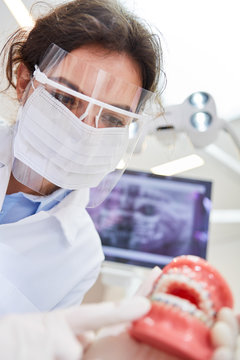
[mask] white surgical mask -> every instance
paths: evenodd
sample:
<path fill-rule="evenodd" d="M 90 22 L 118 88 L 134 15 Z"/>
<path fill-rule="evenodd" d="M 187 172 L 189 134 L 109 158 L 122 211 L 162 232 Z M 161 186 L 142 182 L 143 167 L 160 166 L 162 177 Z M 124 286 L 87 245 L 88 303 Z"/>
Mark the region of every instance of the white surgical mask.
<path fill-rule="evenodd" d="M 38 86 L 20 109 L 18 115 L 18 126 L 14 142 L 14 157 L 43 177 L 52 183 L 62 188 L 71 189 L 89 188 L 97 186 L 106 175 L 115 169 L 127 148 L 129 128 L 95 128 L 86 124 L 81 121 L 68 109 L 45 90 L 43 86 Z M 16 178 L 22 178 L 20 173 L 21 169 L 18 166 L 13 173 Z M 34 183 L 30 187 L 34 189 Z"/>

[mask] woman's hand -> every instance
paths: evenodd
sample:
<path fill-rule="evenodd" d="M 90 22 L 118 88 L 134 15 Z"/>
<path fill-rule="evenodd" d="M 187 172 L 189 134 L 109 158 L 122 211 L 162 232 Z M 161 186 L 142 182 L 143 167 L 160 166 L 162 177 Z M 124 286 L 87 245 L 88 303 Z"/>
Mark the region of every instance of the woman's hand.
<path fill-rule="evenodd" d="M 80 360 L 85 349 L 92 341 L 95 335 L 93 331 L 108 325 L 123 323 L 132 321 L 146 314 L 150 308 L 150 303 L 146 298 L 140 297 L 136 297 L 119 303 L 108 302 L 96 304 L 91 304 L 74 307 L 64 310 L 55 311 L 48 313 L 13 315 L 4 317 L 0 319 L 0 359 L 9 360 Z"/>
<path fill-rule="evenodd" d="M 128 323 L 104 328 L 99 331 L 94 341 L 84 354 L 83 360 L 148 360 L 178 360 L 178 358 L 160 351 L 145 344 L 135 341 L 128 333 L 129 321 Z M 136 296 L 148 296 L 153 290 L 155 284 L 161 273 L 161 269 L 155 266 L 143 282 L 137 291 Z"/>

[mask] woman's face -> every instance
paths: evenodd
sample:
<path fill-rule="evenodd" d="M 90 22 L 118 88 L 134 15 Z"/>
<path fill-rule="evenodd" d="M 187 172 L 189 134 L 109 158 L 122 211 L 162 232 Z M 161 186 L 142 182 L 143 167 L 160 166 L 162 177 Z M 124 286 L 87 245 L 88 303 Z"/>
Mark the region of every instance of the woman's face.
<path fill-rule="evenodd" d="M 109 51 L 97 45 L 87 45 L 74 50 L 65 57 L 58 65 L 51 68 L 47 67 L 44 71 L 50 79 L 66 87 L 98 100 L 104 103 L 112 105 L 121 109 L 128 110 L 135 112 L 141 93 L 142 80 L 140 67 L 138 63 L 128 55 L 124 53 Z M 63 92 L 50 87 L 45 88 L 66 106 L 79 118 L 83 115 L 87 108 L 89 103 Z M 94 127 L 94 120 L 100 109 L 98 106 L 91 106 L 87 120 L 82 120 Z M 23 102 L 30 96 L 34 88 L 39 85 L 34 79 L 33 86 L 29 88 Z M 24 89 L 19 86 L 23 83 L 19 80 L 17 84 L 17 89 L 19 96 L 21 100 Z M 123 126 L 120 120 L 117 124 L 111 126 Z M 101 121 L 99 127 L 104 127 Z M 22 76 L 20 71 L 19 77 Z"/>
<path fill-rule="evenodd" d="M 97 46 L 84 46 L 69 53 L 55 68 L 45 70 L 49 79 L 53 80 L 84 95 L 91 97 L 104 103 L 118 108 L 135 112 L 141 92 L 141 76 L 139 66 L 134 60 L 125 53 L 111 52 L 105 50 Z M 79 118 L 80 118 L 89 125 L 99 127 L 106 127 L 110 126 L 119 127 L 125 126 L 130 123 L 131 119 L 92 104 L 89 108 L 89 102 L 83 100 L 50 87 L 46 89 L 56 98 L 60 101 Z M 101 111 L 100 121 L 95 124 L 95 119 Z M 87 119 L 83 116 L 87 112 Z"/>
<path fill-rule="evenodd" d="M 110 51 L 105 49 L 100 46 L 94 45 L 87 45 L 77 49 L 73 50 L 70 54 L 78 58 L 82 62 L 88 63 L 97 68 L 105 71 L 109 73 L 115 77 L 124 81 L 135 85 L 138 87 L 142 87 L 141 71 L 139 66 L 137 62 L 125 53 Z M 81 74 L 80 70 L 77 75 L 74 70 L 74 76 L 73 81 L 78 83 L 81 78 Z"/>
<path fill-rule="evenodd" d="M 125 53 L 112 52 L 96 45 L 86 46 L 74 50 L 68 55 L 55 67 L 47 71 L 47 77 L 63 85 L 108 104 L 127 110 L 135 111 L 140 95 L 139 89 L 142 85 L 141 70 L 137 62 Z M 26 74 L 26 68 L 23 66 L 19 68 L 18 75 L 17 88 L 18 98 L 21 99 L 25 88 L 29 82 L 29 78 Z M 95 118 L 99 111 L 99 106 L 93 105 L 86 119 L 83 119 L 89 126 L 95 126 Z M 82 115 L 81 105 L 69 109 L 78 117 Z M 56 187 L 45 179 L 44 187 L 49 189 L 48 193 L 54 191 Z M 57 95 L 62 99 L 63 105 L 66 98 L 61 92 Z M 32 86 L 25 97 L 30 97 L 33 90 Z M 39 84 L 34 79 L 33 88 Z"/>

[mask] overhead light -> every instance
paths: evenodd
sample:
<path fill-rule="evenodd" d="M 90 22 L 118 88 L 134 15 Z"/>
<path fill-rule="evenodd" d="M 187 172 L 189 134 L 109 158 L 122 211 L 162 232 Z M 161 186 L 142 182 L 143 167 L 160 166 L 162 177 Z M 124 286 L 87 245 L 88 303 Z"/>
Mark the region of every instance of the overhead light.
<path fill-rule="evenodd" d="M 155 174 L 160 175 L 170 176 L 186 171 L 202 166 L 204 163 L 203 159 L 197 155 L 193 154 L 167 163 L 151 168 L 151 172 Z"/>
<path fill-rule="evenodd" d="M 21 27 L 33 27 L 34 23 L 34 21 L 32 17 L 29 13 L 29 12 L 21 0 L 3 0 L 10 11 L 20 26 Z"/>

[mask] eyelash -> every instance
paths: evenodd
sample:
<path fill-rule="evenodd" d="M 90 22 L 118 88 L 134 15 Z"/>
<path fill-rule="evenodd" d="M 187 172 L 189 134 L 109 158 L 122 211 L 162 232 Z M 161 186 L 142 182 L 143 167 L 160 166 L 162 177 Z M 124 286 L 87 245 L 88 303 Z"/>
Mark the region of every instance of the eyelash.
<path fill-rule="evenodd" d="M 78 112 L 79 110 L 82 114 L 83 113 L 85 109 L 83 102 L 79 99 L 72 96 L 70 96 L 60 92 L 49 90 L 49 93 L 56 99 L 69 109 L 70 111 L 74 111 L 74 113 Z M 103 113 L 101 117 L 100 115 L 100 120 L 105 127 L 124 127 L 129 123 L 123 117 L 123 119 L 110 113 Z"/>
<path fill-rule="evenodd" d="M 51 95 L 55 97 L 56 99 L 62 103 L 67 106 L 68 105 L 70 104 L 72 107 L 76 101 L 73 97 L 69 96 L 59 93 L 55 92 L 51 92 Z"/>
<path fill-rule="evenodd" d="M 61 93 L 54 91 L 50 91 L 50 93 L 53 97 L 59 101 L 71 111 L 72 111 L 75 113 L 84 111 L 84 105 L 85 105 L 83 101 L 74 97 Z"/>
<path fill-rule="evenodd" d="M 104 122 L 104 120 L 107 122 L 112 124 L 112 127 L 124 127 L 126 125 L 124 121 L 124 120 L 121 119 L 113 115 L 109 114 L 106 114 L 102 116 L 101 120 Z"/>

